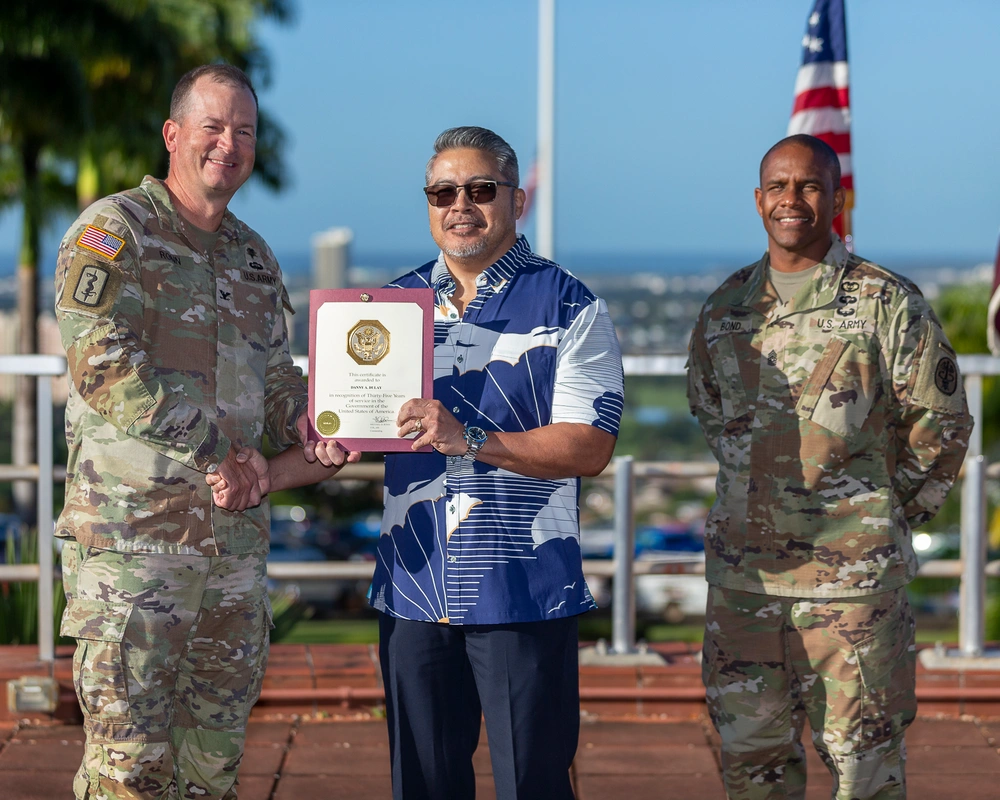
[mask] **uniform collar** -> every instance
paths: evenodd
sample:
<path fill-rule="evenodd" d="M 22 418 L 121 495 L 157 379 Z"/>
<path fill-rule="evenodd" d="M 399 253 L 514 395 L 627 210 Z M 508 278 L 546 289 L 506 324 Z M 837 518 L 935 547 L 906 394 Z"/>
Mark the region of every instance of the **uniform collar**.
<path fill-rule="evenodd" d="M 832 243 L 809 285 L 800 291 L 795 298 L 784 304 L 779 313 L 783 316 L 790 312 L 823 307 L 832 303 L 836 298 L 850 254 L 838 235 L 834 233 Z M 754 267 L 742 293 L 737 298 L 737 304 L 768 313 L 778 300 L 767 278 L 769 263 L 769 256 L 766 252 Z"/>
<path fill-rule="evenodd" d="M 143 180 L 140 187 L 148 196 L 157 215 L 158 223 L 161 229 L 181 234 L 190 240 L 186 230 L 185 224 L 175 206 L 168 190 L 163 181 L 148 175 Z M 218 233 L 227 243 L 238 238 L 237 228 L 238 220 L 232 212 L 227 209 L 224 214 Z"/>
<path fill-rule="evenodd" d="M 480 274 L 477 278 L 477 286 L 490 285 L 494 292 L 499 292 L 512 278 L 517 271 L 526 263 L 532 254 L 530 246 L 524 235 L 518 235 L 514 245 L 499 259 Z M 431 270 L 430 283 L 437 290 L 446 290 L 454 285 L 454 279 L 448 269 L 442 251 Z"/>

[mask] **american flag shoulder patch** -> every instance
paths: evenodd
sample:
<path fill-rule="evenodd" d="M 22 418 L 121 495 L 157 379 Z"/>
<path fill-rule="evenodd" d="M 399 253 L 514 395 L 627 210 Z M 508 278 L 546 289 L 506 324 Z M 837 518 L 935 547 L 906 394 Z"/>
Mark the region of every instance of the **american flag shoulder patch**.
<path fill-rule="evenodd" d="M 88 225 L 77 241 L 77 245 L 104 256 L 110 260 L 114 260 L 124 247 L 125 240 L 93 225 Z"/>

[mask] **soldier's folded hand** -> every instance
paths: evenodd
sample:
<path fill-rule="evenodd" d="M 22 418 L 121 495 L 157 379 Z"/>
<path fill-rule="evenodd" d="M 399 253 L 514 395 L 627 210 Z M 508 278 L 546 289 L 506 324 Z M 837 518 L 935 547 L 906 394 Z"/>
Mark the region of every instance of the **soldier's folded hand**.
<path fill-rule="evenodd" d="M 238 451 L 231 449 L 216 471 L 206 476 L 206 481 L 212 488 L 214 501 L 217 506 L 229 510 L 242 511 L 258 505 L 270 489 L 270 478 L 267 459 L 258 451 L 253 448 L 245 447 Z"/>

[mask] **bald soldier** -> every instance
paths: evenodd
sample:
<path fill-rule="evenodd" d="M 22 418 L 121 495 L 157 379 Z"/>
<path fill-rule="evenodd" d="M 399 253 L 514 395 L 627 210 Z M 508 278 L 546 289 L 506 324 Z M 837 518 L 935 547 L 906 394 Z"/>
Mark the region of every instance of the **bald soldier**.
<path fill-rule="evenodd" d="M 905 729 L 916 716 L 914 623 L 904 588 L 918 571 L 910 530 L 930 520 L 941 506 L 961 466 L 972 426 L 954 353 L 931 308 L 913 283 L 849 252 L 830 228 L 845 204 L 838 157 L 829 146 L 812 136 L 796 135 L 778 142 L 763 158 L 755 202 L 769 241 L 764 258 L 732 275 L 712 294 L 700 313 L 690 344 L 688 400 L 719 463 L 717 497 L 704 530 L 709 589 L 702 672 L 712 721 L 720 734 L 726 791 L 732 800 L 805 797 L 805 755 L 800 740 L 807 717 L 818 753 L 834 777 L 834 799 L 887 800 L 905 797 Z"/>
<path fill-rule="evenodd" d="M 85 754 L 74 783 L 76 798 L 233 798 L 249 712 L 259 693 L 267 656 L 270 610 L 264 584 L 269 537 L 269 510 L 256 471 L 235 457 L 243 447 L 259 448 L 265 432 L 274 446 L 287 447 L 303 440 L 307 390 L 290 357 L 283 313 L 287 298 L 278 264 L 264 240 L 227 210 L 228 202 L 251 174 L 255 159 L 257 100 L 247 76 L 229 65 L 211 65 L 188 72 L 176 85 L 162 138 L 171 158 L 166 181 L 146 177 L 141 186 L 97 201 L 72 225 L 58 252 L 56 313 L 68 360 L 70 391 L 66 414 L 69 452 L 65 504 L 55 532 L 64 539 L 63 570 L 67 601 L 61 634 L 78 639 L 73 676 L 84 717 Z M 229 511 L 214 505 L 206 475 L 215 473 L 227 480 Z"/>

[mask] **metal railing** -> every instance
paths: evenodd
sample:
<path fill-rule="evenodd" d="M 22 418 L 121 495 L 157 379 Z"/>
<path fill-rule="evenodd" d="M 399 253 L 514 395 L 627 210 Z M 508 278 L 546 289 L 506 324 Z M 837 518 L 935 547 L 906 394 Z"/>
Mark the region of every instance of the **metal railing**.
<path fill-rule="evenodd" d="M 625 654 L 635 651 L 635 600 L 634 581 L 636 574 L 703 573 L 705 564 L 699 559 L 665 562 L 637 561 L 619 556 L 634 552 L 633 502 L 635 481 L 638 477 L 683 480 L 713 477 L 718 466 L 707 462 L 635 462 L 629 456 L 616 458 L 602 476 L 615 478 L 615 539 L 613 560 L 587 560 L 587 574 L 614 577 L 612 652 Z M 52 581 L 39 578 L 53 575 L 53 507 L 52 480 L 42 480 L 42 476 L 64 477 L 64 469 L 54 470 L 52 451 L 52 397 L 49 379 L 66 373 L 66 359 L 60 356 L 0 356 L 0 374 L 34 376 L 38 384 L 38 464 L 25 467 L 0 466 L 0 480 L 38 480 L 38 565 L 0 565 L 0 581 L 39 581 L 39 659 L 52 660 L 54 656 Z M 960 651 L 970 656 L 982 655 L 984 646 L 985 576 L 1000 576 L 1000 560 L 985 564 L 985 477 L 1000 478 L 1000 464 L 987 468 L 982 455 L 982 428 L 978 423 L 972 434 L 964 471 L 961 511 L 962 544 L 961 561 L 929 561 L 922 565 L 919 574 L 930 577 L 961 577 L 963 590 L 959 611 Z M 362 562 L 285 562 L 268 564 L 269 576 L 281 580 L 369 579 L 374 565 Z M 977 421 L 982 419 L 982 376 L 1000 375 L 1000 357 L 958 356 L 971 413 Z M 686 357 L 682 355 L 624 356 L 626 376 L 684 377 Z M 384 472 L 381 463 L 349 464 L 337 477 L 344 479 L 380 480 Z M 307 372 L 307 360 L 298 356 L 295 363 Z"/>
<path fill-rule="evenodd" d="M 37 391 L 36 443 L 38 464 L 22 466 L 0 465 L 0 481 L 30 480 L 37 481 L 38 564 L 0 565 L 0 581 L 33 581 L 38 583 L 38 626 L 39 660 L 51 662 L 54 658 L 53 582 L 54 578 L 53 518 L 53 482 L 55 478 L 53 459 L 53 412 L 51 378 L 66 374 L 67 360 L 60 355 L 0 355 L 0 374 L 35 377 Z"/>

